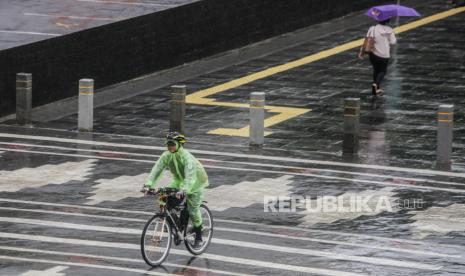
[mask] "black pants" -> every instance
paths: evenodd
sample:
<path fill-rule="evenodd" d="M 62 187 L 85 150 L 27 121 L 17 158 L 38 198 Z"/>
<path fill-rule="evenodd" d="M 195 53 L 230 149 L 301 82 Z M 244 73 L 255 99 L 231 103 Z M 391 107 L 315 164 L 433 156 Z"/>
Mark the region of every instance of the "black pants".
<path fill-rule="evenodd" d="M 389 60 L 389 58 L 382 58 L 372 53 L 369 54 L 370 63 L 372 64 L 373 68 L 373 83 L 376 83 L 377 87 L 380 88 L 385 76 L 387 72 L 387 68 Z"/>

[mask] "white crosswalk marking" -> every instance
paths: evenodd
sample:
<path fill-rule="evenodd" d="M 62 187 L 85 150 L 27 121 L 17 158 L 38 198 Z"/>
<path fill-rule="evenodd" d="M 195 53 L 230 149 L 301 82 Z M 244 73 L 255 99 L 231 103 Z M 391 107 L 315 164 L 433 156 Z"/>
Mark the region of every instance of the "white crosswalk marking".
<path fill-rule="evenodd" d="M 142 259 L 138 258 L 138 259 L 118 257 L 105 256 L 101 255 L 85 254 L 72 252 L 72 253 L 68 252 L 58 251 L 45 250 L 25 248 L 6 246 L 0 246 L 0 249 L 4 250 L 22 252 L 27 252 L 43 254 L 52 255 L 65 256 L 80 257 L 96 259 L 102 259 L 114 261 L 118 261 L 134 263 L 145 263 Z M 173 263 L 168 262 L 164 262 L 163 266 L 179 268 L 186 269 L 193 271 L 202 271 L 202 272 L 218 274 L 233 276 L 249 276 L 250 274 L 239 273 L 235 273 L 230 271 L 225 271 L 205 268 L 201 267 L 181 265 Z M 49 276 L 48 274 L 43 276 Z M 37 276 L 35 275 L 29 275 L 32 276 Z"/>
<path fill-rule="evenodd" d="M 263 252 L 277 252 L 288 255 L 292 254 L 306 256 L 315 256 L 331 260 L 341 260 L 369 265 L 391 267 L 402 269 L 441 270 L 442 266 L 436 261 L 432 263 L 423 258 L 421 263 L 411 259 L 411 254 L 427 256 L 429 254 L 420 254 L 414 250 L 405 249 L 406 251 L 401 250 L 397 252 L 408 254 L 409 260 L 380 257 L 371 257 L 371 253 L 365 256 L 360 250 L 353 251 L 354 255 L 345 249 L 345 254 L 331 250 L 319 250 L 290 246 L 286 241 L 286 247 L 267 243 L 260 243 L 234 239 L 229 239 L 214 237 L 212 241 L 213 245 L 230 247 L 239 250 L 259 250 Z M 37 225 L 48 228 L 63 228 L 69 231 L 96 231 L 101 232 L 95 237 L 103 237 L 105 232 L 140 236 L 141 229 L 118 227 L 99 226 L 94 224 L 81 224 L 58 221 L 50 221 L 38 219 L 21 218 L 17 217 L 0 217 L 0 222 L 14 223 L 14 225 L 21 224 Z M 293 271 L 293 273 L 310 273 L 322 275 L 361 275 L 357 273 L 311 267 L 306 267 L 254 260 L 206 253 L 201 256 L 211 261 L 217 261 L 285 271 Z M 39 242 L 71 244 L 75 246 L 87 246 L 113 248 L 120 250 L 128 249 L 139 251 L 141 247 L 137 244 L 107 242 L 97 240 L 61 238 L 26 234 L 0 232 L 0 239 L 26 240 Z M 254 233 L 254 231 L 235 231 L 229 228 L 231 234 L 244 232 L 243 233 L 267 237 L 266 233 Z M 173 248 L 171 253 L 174 255 L 191 256 L 187 251 Z M 431 253 L 430 259 L 439 257 L 441 258 L 460 257 L 452 255 Z M 51 259 L 49 264 L 72 265 Z M 93 207 L 88 206 L 88 208 L 110 211 L 114 209 Z M 275 239 L 285 238 L 280 235 L 269 233 Z M 383 250 L 382 247 L 373 246 L 372 249 Z M 8 200 L 12 202 L 27 203 L 19 200 Z M 320 242 L 318 239 L 310 238 L 309 241 Z M 34 229 L 29 226 L 23 229 Z M 42 260 L 46 263 L 44 259 L 38 258 L 39 262 Z M 334 244 L 340 244 L 335 239 Z M 354 246 L 349 243 L 344 245 Z M 34 257 L 32 262 L 38 259 Z M 56 212 L 45 210 L 45 212 Z M 17 207 L 14 211 L 19 211 Z M 93 215 L 96 219 L 98 216 Z"/>
<path fill-rule="evenodd" d="M 67 274 L 63 273 L 60 273 L 60 272 L 69 268 L 68 266 L 56 266 L 54 267 L 43 271 L 31 270 L 29 271 L 21 274 L 20 276 L 64 276 Z"/>
<path fill-rule="evenodd" d="M 373 235 L 345 232 L 341 231 L 320 230 L 301 227 L 278 225 L 270 225 L 243 221 L 219 219 L 215 218 L 215 221 L 237 225 L 245 225 L 257 227 L 264 227 L 269 229 L 284 230 L 315 234 L 319 234 L 340 236 L 363 239 L 371 241 L 379 241 L 396 244 L 404 244 L 408 247 L 419 245 L 430 247 L 432 246 L 439 247 L 456 248 L 462 250 L 462 246 L 447 244 L 440 244 L 428 242 L 428 243 L 418 240 L 385 237 Z M 58 207 L 73 208 L 86 210 L 113 212 L 122 214 L 139 215 L 153 215 L 153 212 L 139 211 L 91 206 L 87 206 L 71 204 L 55 203 L 39 201 L 31 201 L 14 199 L 0 198 L 0 202 L 15 203 L 33 205 L 49 206 Z"/>
<path fill-rule="evenodd" d="M 236 207 L 245 207 L 257 203 L 263 204 L 264 195 L 288 195 L 290 192 L 293 176 L 286 175 L 276 178 L 264 178 L 254 182 L 245 181 L 234 185 L 224 185 L 210 189 L 206 189 L 204 193 L 209 203 L 208 205 L 211 210 L 219 211 L 223 211 L 229 208 Z"/>
<path fill-rule="evenodd" d="M 322 275 L 339 276 L 356 276 L 365 275 L 367 274 L 345 272 L 336 270 L 291 265 L 274 262 L 261 261 L 244 258 L 239 258 L 207 253 L 205 253 L 200 257 L 212 260 L 243 265 L 255 266 L 265 268 L 271 268 L 292 271 L 302 273 L 310 273 Z M 0 238 L 6 238 L 55 243 L 58 243 L 87 246 L 93 246 L 111 248 L 115 248 L 121 250 L 123 249 L 140 250 L 140 244 L 134 244 L 115 242 L 105 242 L 93 240 L 74 239 L 64 238 L 60 238 L 37 235 L 29 235 L 19 234 L 0 232 Z M 177 249 L 171 249 L 170 254 L 172 254 L 191 257 L 192 255 L 186 251 Z"/>
<path fill-rule="evenodd" d="M 465 178 L 465 173 L 458 173 L 454 172 L 423 169 L 406 168 L 402 167 L 386 166 L 366 164 L 362 164 L 338 162 L 321 160 L 313 160 L 293 158 L 288 157 L 270 156 L 236 153 L 200 150 L 190 150 L 191 153 L 196 153 L 217 156 L 223 156 L 255 159 L 265 161 L 277 161 L 295 163 L 312 164 L 332 166 L 346 167 L 367 169 L 376 170 L 382 170 L 402 172 L 423 174 L 428 175 L 435 175 Z M 82 140 L 42 136 L 22 135 L 18 134 L 0 133 L 0 137 L 23 139 L 29 139 L 41 141 L 58 142 L 98 146 L 106 146 L 123 148 L 127 148 L 165 151 L 165 147 L 139 145 L 133 144 L 114 143 Z"/>
<path fill-rule="evenodd" d="M 124 199 L 130 197 L 136 198 L 144 196 L 140 191 L 146 180 L 149 174 L 147 173 L 134 176 L 122 176 L 112 179 L 100 179 L 95 182 L 101 183 L 93 187 L 97 189 L 91 192 L 95 195 L 88 197 L 89 201 L 85 204 L 93 205 L 98 204 L 104 201 L 116 201 Z M 168 173 L 164 173 L 158 185 L 159 186 L 164 186 L 170 183 L 171 179 Z"/>
<path fill-rule="evenodd" d="M 242 233 L 259 236 L 272 237 L 283 239 L 289 239 L 307 242 L 313 242 L 325 244 L 342 245 L 365 248 L 376 249 L 384 251 L 389 251 L 420 255 L 448 258 L 461 258 L 460 255 L 445 254 L 421 250 L 407 249 L 403 248 L 369 244 L 358 242 L 347 242 L 335 240 L 288 235 L 271 233 L 264 231 L 245 230 L 238 228 L 215 226 L 215 231 L 235 233 Z M 121 220 L 131 222 L 138 222 L 145 223 L 146 219 L 129 218 L 113 216 L 94 215 L 78 213 L 61 212 L 57 211 L 41 210 L 6 207 L 0 207 L 0 210 L 19 211 L 26 212 L 49 214 L 53 214 L 94 218 L 98 218 L 104 220 Z M 223 221 L 221 220 L 215 220 L 216 223 Z M 396 241 L 396 243 L 400 243 L 400 241 Z"/>
<path fill-rule="evenodd" d="M 44 259 L 27 258 L 15 257 L 0 255 L 0 259 L 14 261 L 19 261 L 25 263 L 37 263 L 56 264 L 69 266 L 73 266 L 91 268 L 104 269 L 109 270 L 113 270 L 122 272 L 126 272 L 137 273 L 147 275 L 158 275 L 160 276 L 173 275 L 175 274 L 162 273 L 153 271 L 149 271 L 142 269 L 133 269 L 124 267 L 112 266 L 101 265 L 81 263 L 65 261 L 60 261 Z"/>
<path fill-rule="evenodd" d="M 335 194 L 340 186 L 345 188 L 336 195 L 343 199 L 355 194 L 359 197 L 372 197 L 366 204 L 373 210 L 378 198 L 385 197 L 392 206 L 396 206 L 397 192 L 404 194 L 404 189 L 416 194 L 431 190 L 459 193 L 464 185 L 456 172 L 434 173 L 434 178 L 429 170 L 413 170 L 394 167 L 377 167 L 374 171 L 372 165 L 354 166 L 315 160 L 290 160 L 280 157 L 222 153 L 214 157 L 215 152 L 198 150 L 199 156 L 214 180 L 222 172 L 229 177 L 237 171 L 253 180 L 246 181 L 236 180 L 234 184 L 209 187 L 204 193 L 215 218 L 215 232 L 209 250 L 191 263 L 186 261 L 193 256 L 183 247 L 172 247 L 165 271 L 175 274 L 186 273 L 234 275 L 251 274 L 282 274 L 359 275 L 364 273 L 373 275 L 382 270 L 408 275 L 412 273 L 445 273 L 455 270 L 448 264 L 453 262 L 461 266 L 463 248 L 460 244 L 435 243 L 430 240 L 409 240 L 410 233 L 438 234 L 427 219 L 432 213 L 441 218 L 446 211 L 448 220 L 434 220 L 447 225 L 441 234 L 462 230 L 462 222 L 449 208 L 410 213 L 416 224 L 403 224 L 402 229 L 413 228 L 409 233 L 387 233 L 373 230 L 359 232 L 358 222 L 369 221 L 367 228 L 377 224 L 384 215 L 377 211 L 283 214 L 287 219 L 294 219 L 295 224 L 302 222 L 299 226 L 275 225 L 279 219 L 271 214 L 263 219 L 257 213 L 257 205 L 262 213 L 264 196 L 302 195 L 303 190 L 310 191 L 317 186 L 317 177 L 330 188 L 318 187 L 319 192 L 308 196 Z M 150 146 L 55 138 L 53 142 L 46 137 L 38 139 L 39 144 L 10 142 L 13 138 L 6 137 L 0 141 L 0 150 L 4 147 L 9 156 L 28 156 L 50 160 L 72 160 L 78 171 L 70 180 L 51 177 L 36 186 L 74 182 L 85 185 L 69 185 L 71 196 L 62 193 L 68 186 L 38 188 L 39 194 L 11 195 L 6 192 L 0 200 L 0 239 L 2 254 L 0 262 L 22 268 L 27 261 L 43 264 L 29 272 L 39 275 L 47 272 L 52 276 L 50 268 L 54 266 L 69 266 L 71 272 L 106 269 L 106 273 L 144 273 L 147 267 L 140 255 L 140 235 L 144 224 L 154 211 L 138 191 L 143 183 L 159 149 Z M 67 171 L 63 163 L 49 167 L 24 168 L 15 171 L 30 169 L 29 174 L 40 173 L 45 174 L 55 170 Z M 339 225 L 351 225 L 341 220 L 354 220 L 361 216 L 370 217 L 357 219 L 354 229 L 322 230 Z M 246 211 L 244 220 L 259 218 L 256 223 L 229 218 L 240 208 Z M 119 168 L 124 165 L 133 166 L 138 175 L 125 175 Z M 159 185 L 164 186 L 171 180 L 168 172 Z M 164 270 L 156 269 L 147 275 L 162 275 Z M 46 202 L 39 201 L 55 192 L 59 193 Z M 99 179 L 103 167 L 110 170 Z M 93 206 L 101 203 L 108 204 L 111 208 Z M 458 213 L 465 211 L 461 206 L 454 206 Z M 60 276 L 67 273 L 63 270 L 55 272 Z M 19 268 L 17 275 L 27 270 Z M 228 184 L 235 178 L 226 178 Z M 116 170 L 110 165 L 117 162 Z M 1 266 L 0 275 L 6 270 Z M 321 225 L 338 221 L 332 225 Z M 36 139 L 21 137 L 30 141 Z M 356 193 L 343 191 L 361 191 Z"/>
<path fill-rule="evenodd" d="M 411 182 L 416 183 L 428 183 L 450 185 L 461 186 L 465 186 L 465 183 L 445 181 L 434 180 L 423 178 L 417 178 L 384 174 L 369 173 L 356 171 L 340 170 L 321 168 L 310 168 L 295 166 L 289 166 L 278 164 L 271 164 L 260 162 L 249 162 L 213 159 L 205 158 L 198 158 L 202 162 L 213 162 L 221 164 L 225 164 L 244 165 L 254 167 L 262 167 L 303 171 L 314 172 L 327 172 L 340 174 L 375 177 L 373 178 L 392 179 L 394 182 L 401 183 Z M 149 154 L 145 154 L 126 151 L 115 151 L 103 150 L 88 148 L 90 149 L 79 148 L 79 153 L 89 152 L 98 154 L 119 155 L 139 157 L 148 157 L 152 159 L 158 158 L 161 155 Z M 37 148 L 47 148 L 47 149 L 72 151 L 76 149 L 76 148 L 72 146 L 68 147 L 37 144 L 23 143 L 13 142 L 15 143 L 7 142 L 0 142 L 0 145 L 12 145 Z"/>
<path fill-rule="evenodd" d="M 300 226 L 310 226 L 319 223 L 331 223 L 343 219 L 355 219 L 363 215 L 369 215 L 373 216 L 387 209 L 382 208 L 378 209 L 376 208 L 382 197 L 386 198 L 389 202 L 388 202 L 392 208 L 392 211 L 396 211 L 395 194 L 392 190 L 396 189 L 392 187 L 387 187 L 379 190 L 366 190 L 358 193 L 348 192 L 338 196 L 338 201 L 344 204 L 339 207 L 350 210 L 350 212 L 341 212 L 337 211 L 331 212 L 323 212 L 325 201 L 322 197 L 320 207 L 318 210 L 315 205 L 311 207 L 314 208 L 315 212 L 302 211 L 301 214 L 306 214 Z M 360 197 L 361 199 L 365 199 L 369 198 L 366 205 L 371 210 L 364 210 L 363 208 L 357 209 L 361 203 L 351 204 L 351 199 L 356 199 L 356 197 Z"/>
<path fill-rule="evenodd" d="M 431 235 L 444 235 L 450 232 L 456 231 L 461 232 L 465 231 L 465 204 L 453 204 L 446 207 L 435 206 L 423 211 L 412 211 L 411 214 L 416 214 L 409 219 L 416 220 L 411 226 L 413 231 L 417 237 L 421 239 Z"/>
<path fill-rule="evenodd" d="M 0 191 L 13 192 L 26 188 L 36 188 L 51 184 L 63 184 L 73 180 L 78 181 L 87 180 L 92 171 L 95 162 L 95 158 L 77 162 L 67 162 L 55 165 L 45 165 L 35 168 L 24 168 L 12 171 L 0 171 Z"/>
<path fill-rule="evenodd" d="M 383 186 L 406 187 L 414 189 L 431 190 L 461 193 L 465 193 L 465 189 L 446 188 L 422 185 L 416 185 L 399 183 L 396 181 L 378 181 L 344 177 L 311 173 L 290 172 L 286 171 L 265 170 L 259 169 L 241 168 L 222 166 L 203 165 L 204 167 L 214 169 L 237 171 L 242 171 L 251 173 L 256 172 L 272 174 L 300 175 L 301 176 L 311 177 L 323 179 L 339 180 L 345 182 L 362 183 L 379 185 Z M 114 160 L 147 163 L 153 164 L 153 161 L 149 160 L 113 157 L 98 156 L 81 154 L 61 153 L 46 151 L 41 151 L 17 149 L 8 149 L 8 151 L 15 152 L 39 154 L 61 156 L 84 158 L 93 158 L 107 160 Z M 456 177 L 465 177 L 460 175 L 458 173 Z"/>
<path fill-rule="evenodd" d="M 230 240 L 226 239 L 212 238 L 212 242 L 225 245 L 266 250 L 312 256 L 324 257 L 332 259 L 351 261 L 380 265 L 431 270 L 436 270 L 440 269 L 440 266 L 429 265 L 416 262 L 400 261 L 384 258 L 378 258 L 359 256 L 354 256 L 345 254 L 300 248 L 294 248 L 254 243 L 250 242 L 245 242 L 237 240 Z M 71 229 L 88 230 L 124 234 L 141 235 L 142 230 L 138 229 L 122 228 L 78 224 L 39 220 L 5 217 L 0 217 L 0 221 L 28 224 Z M 0 237 L 8 237 L 8 233 L 0 232 Z"/>

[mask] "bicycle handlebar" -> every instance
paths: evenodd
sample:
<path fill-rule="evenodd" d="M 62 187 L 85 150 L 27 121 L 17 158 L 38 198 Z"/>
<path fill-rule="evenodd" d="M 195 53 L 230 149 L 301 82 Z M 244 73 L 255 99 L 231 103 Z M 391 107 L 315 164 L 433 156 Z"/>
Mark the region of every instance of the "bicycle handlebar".
<path fill-rule="evenodd" d="M 141 191 L 142 193 L 146 193 L 148 195 L 154 195 L 165 194 L 169 196 L 175 196 L 178 191 L 179 193 L 179 190 L 175 188 L 165 187 L 160 188 L 156 189 L 149 189 L 146 187 L 144 187 Z"/>

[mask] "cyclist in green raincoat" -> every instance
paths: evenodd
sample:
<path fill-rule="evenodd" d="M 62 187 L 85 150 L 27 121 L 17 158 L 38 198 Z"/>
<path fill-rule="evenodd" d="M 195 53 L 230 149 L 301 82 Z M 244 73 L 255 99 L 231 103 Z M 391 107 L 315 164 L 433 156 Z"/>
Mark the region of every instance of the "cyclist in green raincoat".
<path fill-rule="evenodd" d="M 209 185 L 208 178 L 205 170 L 199 161 L 182 146 L 186 141 L 184 136 L 176 132 L 171 132 L 166 135 L 166 145 L 168 150 L 163 153 L 152 169 L 150 174 L 146 182 L 146 186 L 152 190 L 166 168 L 169 170 L 173 176 L 173 180 L 169 187 L 181 190 L 175 195 L 179 198 L 186 195 L 189 215 L 193 223 L 194 228 L 193 230 L 196 236 L 195 245 L 200 246 L 202 242 L 201 229 L 202 231 L 202 220 L 199 208 L 203 199 L 203 189 Z"/>

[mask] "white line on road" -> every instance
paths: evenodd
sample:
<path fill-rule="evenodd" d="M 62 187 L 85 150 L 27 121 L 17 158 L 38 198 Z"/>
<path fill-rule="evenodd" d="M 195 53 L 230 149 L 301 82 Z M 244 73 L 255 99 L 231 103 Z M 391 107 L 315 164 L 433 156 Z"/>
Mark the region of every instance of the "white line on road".
<path fill-rule="evenodd" d="M 383 246 L 379 246 L 367 244 L 346 242 L 342 241 L 324 240 L 325 239 L 303 237 L 293 236 L 281 234 L 277 234 L 260 231 L 243 230 L 241 229 L 233 228 L 215 227 L 215 231 L 221 231 L 237 233 L 242 233 L 255 235 L 264 236 L 297 240 L 308 241 L 326 244 L 344 245 L 348 246 L 366 248 L 375 249 L 385 251 L 390 251 L 406 253 L 410 254 L 432 256 L 436 257 L 453 258 L 461 258 L 461 255 L 456 255 L 446 254 L 431 252 L 398 248 Z"/>
<path fill-rule="evenodd" d="M 4 250 L 13 251 L 35 253 L 63 256 L 83 257 L 86 258 L 94 258 L 100 260 L 102 259 L 107 260 L 127 262 L 140 263 L 146 263 L 141 259 L 136 259 L 117 257 L 108 256 L 76 253 L 65 252 L 61 251 L 56 251 L 35 249 L 25 248 L 6 246 L 0 246 L 0 249 Z M 242 276 L 251 275 L 249 274 L 237 273 L 233 272 L 199 267 L 187 265 L 181 265 L 167 262 L 163 262 L 163 266 L 180 268 L 185 269 L 193 270 L 197 272 L 202 271 L 216 274 L 220 274 Z"/>
<path fill-rule="evenodd" d="M 195 153 L 218 156 L 224 156 L 265 160 L 280 161 L 294 163 L 302 163 L 323 165 L 336 166 L 370 169 L 395 171 L 413 173 L 432 175 L 436 175 L 465 178 L 465 173 L 460 173 L 444 171 L 440 171 L 425 169 L 419 169 L 398 167 L 377 165 L 348 163 L 331 161 L 315 160 L 303 159 L 272 156 L 268 156 L 248 154 L 237 153 L 221 152 L 201 150 L 190 149 L 190 153 Z M 49 141 L 69 143 L 80 144 L 84 144 L 96 146 L 104 146 L 119 147 L 165 151 L 165 147 L 150 146 L 130 144 L 116 143 L 93 141 L 52 137 L 42 136 L 24 135 L 4 133 L 0 133 L 0 137 L 25 139 L 45 141 Z"/>
<path fill-rule="evenodd" d="M 360 256 L 354 256 L 332 252 L 322 251 L 300 248 L 295 248 L 271 245 L 260 243 L 261 244 L 234 240 L 217 239 L 213 238 L 212 241 L 216 243 L 231 246 L 250 248 L 265 250 L 275 251 L 283 253 L 298 254 L 302 255 L 324 257 L 330 259 L 349 261 L 368 263 L 376 265 L 392 266 L 399 267 L 419 269 L 430 270 L 438 270 L 442 268 L 442 266 L 423 264 L 418 262 L 404 261 L 400 261 L 392 259 Z"/>
<path fill-rule="evenodd" d="M 289 265 L 272 262 L 261 261 L 249 259 L 231 257 L 207 253 L 200 255 L 206 259 L 230 263 L 276 269 L 281 270 L 285 270 L 303 273 L 310 273 L 333 276 L 355 276 L 364 275 L 366 274 L 353 273 L 334 270 L 299 266 Z M 91 240 L 49 237 L 47 236 L 33 235 L 29 235 L 12 233 L 0 232 L 0 238 L 18 239 L 25 240 L 44 242 L 68 244 L 86 246 L 92 246 L 110 248 L 137 250 L 138 252 L 140 249 L 140 245 L 136 244 L 110 242 L 106 242 Z M 193 256 L 185 251 L 172 248 L 169 253 L 173 254 L 191 257 Z"/>
<path fill-rule="evenodd" d="M 465 183 L 451 182 L 431 180 L 420 178 L 415 178 L 398 176 L 367 173 L 338 170 L 315 168 L 311 168 L 291 166 L 280 165 L 249 162 L 231 161 L 219 160 L 213 159 L 199 158 L 200 161 L 214 162 L 228 164 L 235 164 L 251 166 L 269 167 L 309 171 L 310 172 L 329 172 L 362 176 L 367 176 L 381 178 L 391 178 L 397 181 L 406 181 L 423 182 L 437 184 L 465 186 Z M 51 146 L 47 145 L 9 142 L 0 142 L 0 145 L 13 146 L 20 146 L 52 149 L 72 151 L 115 154 L 135 156 L 148 157 L 153 160 L 161 155 L 126 152 L 124 151 L 113 151 L 93 149 L 84 149 L 73 147 Z"/>
<path fill-rule="evenodd" d="M 108 157 L 100 156 L 96 156 L 92 157 L 92 155 L 75 154 L 57 153 L 52 152 L 36 151 L 22 150 L 18 149 L 0 148 L 5 150 L 6 151 L 18 152 L 29 153 L 33 153 L 50 155 L 61 156 L 66 156 L 84 158 L 92 158 L 90 157 L 97 159 L 111 160 L 130 161 L 135 162 L 150 163 L 151 165 L 155 161 L 138 159 L 122 158 Z"/>
<path fill-rule="evenodd" d="M 267 170 L 249 169 L 236 168 L 219 166 L 209 166 L 205 165 L 205 167 L 218 169 L 223 170 L 232 170 L 252 172 L 259 172 L 279 174 L 303 176 L 319 178 L 327 179 L 340 180 L 356 183 L 363 183 L 379 185 L 385 186 L 402 187 L 407 187 L 412 189 L 429 190 L 443 191 L 455 193 L 465 193 L 465 190 L 461 189 L 443 188 L 435 187 L 431 186 L 419 185 L 406 184 L 391 182 L 385 182 L 369 180 L 350 178 L 331 176 L 309 173 L 302 173 L 284 172 Z M 92 156 L 88 157 L 92 159 Z"/>
<path fill-rule="evenodd" d="M 0 217 L 0 222 L 4 222 L 15 223 L 36 225 L 50 227 L 69 229 L 84 230 L 115 233 L 122 234 L 142 235 L 142 230 L 138 229 L 125 228 L 121 227 L 111 227 L 91 225 L 79 224 L 62 222 L 42 220 L 33 219 L 29 219 L 10 217 Z"/>
<path fill-rule="evenodd" d="M 63 18 L 72 19 L 87 20 L 106 21 L 114 21 L 123 20 L 126 18 L 111 18 L 93 17 L 73 16 L 64 15 L 54 14 L 46 14 L 36 13 L 32 13 L 24 12 L 26 13 L 22 13 L 26 16 L 31 16 L 46 17 Z"/>
<path fill-rule="evenodd" d="M 449 244 L 438 244 L 413 240 L 375 236 L 370 235 L 349 233 L 325 230 L 318 230 L 292 226 L 274 225 L 263 224 L 251 222 L 217 219 L 213 219 L 217 222 L 245 225 L 268 228 L 288 230 L 302 232 L 315 233 L 319 233 L 333 235 L 356 237 L 366 239 L 370 239 L 396 243 L 415 245 L 423 245 L 429 247 L 448 247 L 457 248 L 463 250 L 463 247 Z M 20 203 L 21 204 L 37 205 L 61 207 L 78 208 L 80 209 L 91 210 L 124 213 L 129 214 L 154 215 L 154 212 L 136 211 L 101 207 L 56 203 L 36 201 L 30 201 L 4 198 L 0 198 L 0 202 Z"/>
<path fill-rule="evenodd" d="M 392 259 L 358 256 L 354 256 L 345 254 L 301 248 L 293 248 L 281 246 L 269 245 L 261 243 L 243 242 L 244 241 L 212 238 L 212 242 L 216 244 L 264 250 L 274 251 L 284 253 L 298 254 L 302 255 L 323 257 L 332 259 L 368 263 L 376 265 L 392 266 L 399 267 L 432 270 L 437 270 L 441 268 L 440 266 L 431 265 L 408 261 L 400 261 Z M 122 234 L 141 235 L 142 231 L 141 229 L 137 229 L 117 227 L 111 227 L 91 225 L 68 223 L 53 221 L 7 217 L 0 217 L 0 221 L 5 222 L 37 225 L 49 227 L 53 227 L 69 229 L 97 231 Z"/>
<path fill-rule="evenodd" d="M 117 209 L 101 207 L 88 206 L 80 205 L 65 204 L 57 203 L 46 202 L 34 201 L 29 201 L 13 199 L 4 198 L 0 198 L 0 202 L 5 202 L 18 203 L 36 205 L 53 206 L 60 207 L 81 208 L 79 209 L 93 210 L 100 211 L 115 212 L 131 214 L 153 215 L 154 215 L 155 212 L 151 212 L 137 211 L 129 210 Z"/>
<path fill-rule="evenodd" d="M 461 258 L 461 255 L 455 255 L 432 252 L 421 250 L 415 250 L 384 246 L 380 246 L 361 243 L 354 243 L 342 241 L 313 238 L 272 233 L 261 231 L 244 230 L 242 229 L 227 227 L 215 227 L 215 231 L 238 233 L 242 233 L 260 236 L 274 237 L 279 238 L 296 240 L 307 241 L 325 244 L 342 245 L 348 246 L 374 249 L 386 251 L 400 252 L 404 253 L 429 256 L 449 258 Z M 79 213 L 64 212 L 45 210 L 28 209 L 7 207 L 0 207 L 0 210 L 16 211 L 23 212 L 41 213 L 61 215 L 74 216 L 86 217 L 113 220 L 119 220 L 137 222 L 145 223 L 148 219 L 126 218 L 113 216 L 91 215 Z"/>
<path fill-rule="evenodd" d="M 24 258 L 7 256 L 3 255 L 0 255 L 0 259 L 15 261 L 19 261 L 29 263 L 33 262 L 34 263 L 38 263 L 57 264 L 61 265 L 74 266 L 92 268 L 96 268 L 101 269 L 121 271 L 134 273 L 138 273 L 148 275 L 177 275 L 175 274 L 162 273 L 148 270 L 127 268 L 115 266 L 101 265 L 81 263 L 68 262 L 64 261 L 59 261 L 43 259 Z"/>
<path fill-rule="evenodd" d="M 455 193 L 465 193 L 465 190 L 461 189 L 442 188 L 430 186 L 418 185 L 406 184 L 391 182 L 384 182 L 360 179 L 339 177 L 333 176 L 322 175 L 311 173 L 300 173 L 266 170 L 239 168 L 228 167 L 220 166 L 204 165 L 204 167 L 209 168 L 224 170 L 242 171 L 251 172 L 257 172 L 278 174 L 304 176 L 317 178 L 330 179 L 341 180 L 356 183 L 363 183 L 386 186 L 402 187 L 406 187 L 414 189 L 427 190 L 433 190 L 450 192 Z M 111 160 L 127 161 L 136 162 L 149 163 L 151 164 L 155 162 L 149 160 L 135 159 L 126 158 L 106 157 L 90 155 L 76 154 L 56 153 L 52 152 L 36 151 L 17 149 L 12 149 L 5 147 L 7 148 L 0 148 L 1 149 L 7 151 L 29 153 L 43 154 L 47 155 L 64 156 L 76 157 L 83 158 L 89 158 Z"/>
<path fill-rule="evenodd" d="M 61 34 L 48 33 L 36 32 L 20 31 L 4 30 L 0 30 L 0 33 L 16 34 L 29 35 L 47 36 L 61 36 Z"/>
<path fill-rule="evenodd" d="M 128 218 L 112 216 L 92 215 L 88 214 L 78 213 L 67 212 L 55 211 L 46 210 L 28 209 L 17 208 L 7 207 L 0 207 L 0 210 L 17 211 L 26 212 L 39 213 L 50 214 L 59 215 L 74 216 L 85 217 L 102 219 L 117 220 L 127 221 L 140 222 L 146 222 L 146 220 L 134 218 Z"/>
<path fill-rule="evenodd" d="M 76 1 L 83 2 L 87 2 L 105 4 L 113 4 L 130 5 L 149 6 L 171 7 L 177 6 L 173 4 L 165 4 L 159 3 L 161 4 L 154 3 L 134 2 L 135 1 L 127 2 L 119 1 L 99 0 L 78 0 Z"/>

